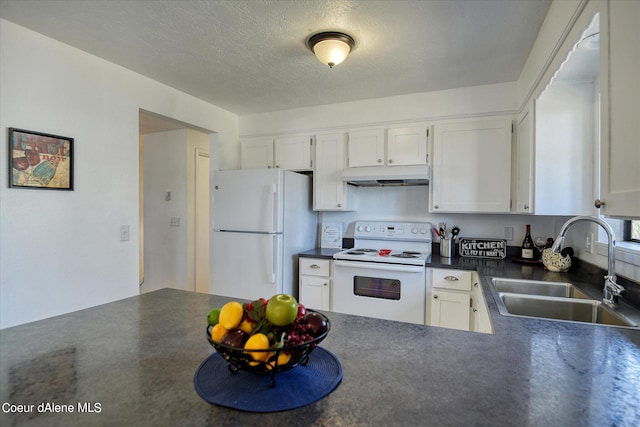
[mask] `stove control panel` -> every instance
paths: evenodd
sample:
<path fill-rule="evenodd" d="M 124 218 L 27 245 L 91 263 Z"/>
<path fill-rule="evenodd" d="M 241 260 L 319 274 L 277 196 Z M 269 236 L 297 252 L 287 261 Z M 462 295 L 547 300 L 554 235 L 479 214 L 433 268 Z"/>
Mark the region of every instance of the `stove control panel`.
<path fill-rule="evenodd" d="M 359 239 L 401 240 L 404 241 L 431 241 L 431 234 L 432 224 L 425 222 L 388 222 L 366 221 L 358 221 L 355 223 L 354 238 Z"/>

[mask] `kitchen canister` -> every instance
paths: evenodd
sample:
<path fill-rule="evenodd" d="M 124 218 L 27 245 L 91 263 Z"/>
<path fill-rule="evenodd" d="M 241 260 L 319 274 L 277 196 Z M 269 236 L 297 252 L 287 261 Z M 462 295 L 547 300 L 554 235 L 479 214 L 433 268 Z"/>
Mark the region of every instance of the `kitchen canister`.
<path fill-rule="evenodd" d="M 442 238 L 440 242 L 440 256 L 450 258 L 454 256 L 455 250 L 455 242 L 453 239 L 447 238 Z"/>

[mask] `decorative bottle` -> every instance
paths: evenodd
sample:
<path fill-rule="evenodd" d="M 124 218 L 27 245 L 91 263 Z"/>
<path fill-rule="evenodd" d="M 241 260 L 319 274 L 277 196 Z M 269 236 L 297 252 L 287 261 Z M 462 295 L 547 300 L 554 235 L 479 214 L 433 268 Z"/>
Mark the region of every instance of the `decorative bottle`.
<path fill-rule="evenodd" d="M 534 260 L 534 244 L 530 232 L 530 226 L 528 223 L 526 226 L 526 233 L 521 248 L 521 258 L 523 259 Z"/>

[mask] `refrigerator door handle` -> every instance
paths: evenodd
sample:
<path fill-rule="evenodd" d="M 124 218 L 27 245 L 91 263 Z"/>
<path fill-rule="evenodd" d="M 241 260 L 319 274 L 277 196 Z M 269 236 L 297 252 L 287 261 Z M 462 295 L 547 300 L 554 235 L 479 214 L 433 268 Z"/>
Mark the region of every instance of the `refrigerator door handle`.
<path fill-rule="evenodd" d="M 272 232 L 277 232 L 278 222 L 277 197 L 277 188 L 276 184 L 271 184 L 272 204 L 271 209 L 272 207 Z"/>
<path fill-rule="evenodd" d="M 272 247 L 271 256 L 272 260 L 271 267 L 271 276 L 270 283 L 276 283 L 276 271 L 277 265 L 276 267 L 277 253 L 277 237 L 276 235 L 272 235 Z"/>

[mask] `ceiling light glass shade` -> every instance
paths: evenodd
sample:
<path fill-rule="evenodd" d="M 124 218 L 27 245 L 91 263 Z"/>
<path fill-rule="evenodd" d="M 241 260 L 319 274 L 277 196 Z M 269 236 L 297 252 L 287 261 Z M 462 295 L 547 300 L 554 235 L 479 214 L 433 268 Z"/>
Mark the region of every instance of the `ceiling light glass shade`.
<path fill-rule="evenodd" d="M 318 33 L 308 40 L 307 45 L 314 53 L 320 62 L 327 65 L 331 68 L 343 62 L 349 54 L 355 43 L 351 37 L 343 33 L 334 32 Z"/>

